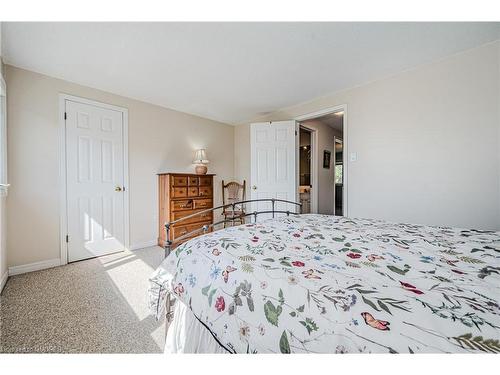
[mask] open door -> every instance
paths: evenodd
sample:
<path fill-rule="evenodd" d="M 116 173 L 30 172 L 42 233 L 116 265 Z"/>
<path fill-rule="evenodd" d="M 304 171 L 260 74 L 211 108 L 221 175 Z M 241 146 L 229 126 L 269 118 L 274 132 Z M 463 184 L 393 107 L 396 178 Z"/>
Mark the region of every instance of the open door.
<path fill-rule="evenodd" d="M 251 124 L 251 199 L 260 199 L 273 198 L 297 202 L 298 191 L 297 186 L 297 171 L 298 165 L 296 160 L 297 136 L 298 123 L 293 121 L 287 121 L 256 123 Z M 271 210 L 271 202 L 257 202 L 252 205 L 251 211 Z M 275 209 L 295 211 L 297 208 L 292 205 L 277 203 Z M 258 220 L 271 217 L 270 215 L 259 215 Z"/>

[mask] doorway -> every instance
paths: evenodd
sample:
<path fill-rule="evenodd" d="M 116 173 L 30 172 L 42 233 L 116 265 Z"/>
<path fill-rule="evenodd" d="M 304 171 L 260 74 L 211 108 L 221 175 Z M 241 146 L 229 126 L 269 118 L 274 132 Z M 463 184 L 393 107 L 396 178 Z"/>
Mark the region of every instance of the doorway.
<path fill-rule="evenodd" d="M 348 216 L 347 183 L 348 172 L 346 163 L 347 145 L 347 105 L 342 105 L 299 116 L 292 120 L 273 122 L 252 123 L 250 127 L 250 139 L 251 199 L 267 199 L 271 198 L 300 201 L 304 204 L 301 212 Z M 252 212 L 269 208 L 270 202 L 255 202 L 252 206 Z M 336 145 L 337 141 L 342 141 L 342 153 L 337 155 Z M 301 159 L 305 162 L 301 172 Z M 301 148 L 301 134 L 304 141 Z"/>
<path fill-rule="evenodd" d="M 336 107 L 300 116 L 296 119 L 299 123 L 300 128 L 299 137 L 299 149 L 298 153 L 299 165 L 298 179 L 299 183 L 299 196 L 303 206 L 303 212 L 344 216 L 347 215 L 346 165 L 345 161 L 346 129 L 345 119 L 346 115 L 346 105 Z M 306 169 L 310 167 L 308 174 Z"/>
<path fill-rule="evenodd" d="M 334 170 L 335 192 L 334 191 L 335 211 L 335 215 L 339 216 L 343 216 L 343 190 L 344 186 L 343 181 L 343 140 L 335 136 Z"/>
<path fill-rule="evenodd" d="M 299 200 L 302 205 L 302 213 L 305 214 L 312 213 L 311 201 L 313 188 L 311 176 L 312 172 L 312 135 L 313 131 L 303 126 L 299 126 L 299 150 L 298 154 L 299 160 L 299 176 L 298 178 L 299 182 L 298 186 L 299 190 Z"/>
<path fill-rule="evenodd" d="M 127 110 L 122 108 L 62 94 L 61 98 L 62 124 L 62 133 L 61 138 L 63 154 L 61 161 L 61 173 L 63 177 L 63 197 L 61 197 L 61 252 L 62 264 L 123 251 L 128 247 L 128 192 L 127 139 Z"/>

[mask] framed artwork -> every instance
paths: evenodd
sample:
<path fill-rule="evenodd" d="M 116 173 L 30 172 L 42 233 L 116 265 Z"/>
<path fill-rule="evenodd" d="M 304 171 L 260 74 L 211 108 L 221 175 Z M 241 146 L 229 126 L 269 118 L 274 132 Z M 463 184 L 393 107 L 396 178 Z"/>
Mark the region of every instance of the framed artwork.
<path fill-rule="evenodd" d="M 330 151 L 324 150 L 323 159 L 323 168 L 330 169 L 331 153 Z"/>

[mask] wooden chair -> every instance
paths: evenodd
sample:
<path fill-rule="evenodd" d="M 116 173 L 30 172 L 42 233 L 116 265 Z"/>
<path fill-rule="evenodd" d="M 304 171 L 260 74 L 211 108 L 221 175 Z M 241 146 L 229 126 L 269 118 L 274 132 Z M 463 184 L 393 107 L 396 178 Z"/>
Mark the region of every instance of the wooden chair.
<path fill-rule="evenodd" d="M 234 181 L 228 182 L 226 185 L 223 179 L 222 184 L 222 199 L 223 205 L 235 203 L 246 199 L 246 182 L 244 179 L 243 184 Z M 245 210 L 244 205 L 235 205 L 234 209 L 231 207 L 224 208 L 222 213 L 224 216 L 225 220 L 233 220 L 233 223 L 238 221 L 241 225 L 245 223 Z M 227 222 L 225 222 L 223 227 L 226 227 Z"/>

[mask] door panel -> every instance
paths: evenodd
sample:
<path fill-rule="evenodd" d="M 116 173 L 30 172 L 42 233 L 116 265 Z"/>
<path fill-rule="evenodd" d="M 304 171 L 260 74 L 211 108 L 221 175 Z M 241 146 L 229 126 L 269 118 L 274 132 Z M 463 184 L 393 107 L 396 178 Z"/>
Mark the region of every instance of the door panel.
<path fill-rule="evenodd" d="M 124 205 L 124 174 L 123 117 L 121 112 L 67 100 L 65 103 L 66 119 L 67 215 L 69 240 L 68 247 L 68 258 L 70 262 L 125 250 Z"/>
<path fill-rule="evenodd" d="M 257 157 L 255 168 L 256 168 L 255 179 L 255 183 L 259 185 L 269 183 L 269 173 L 268 169 L 269 165 L 269 158 L 268 156 L 269 150 L 261 147 L 257 147 L 256 151 Z"/>
<path fill-rule="evenodd" d="M 295 201 L 297 193 L 296 170 L 296 133 L 297 125 L 295 121 L 282 121 L 278 122 L 256 123 L 251 125 L 251 199 L 266 199 L 271 198 Z M 272 210 L 271 202 L 257 202 L 252 205 L 252 210 Z M 295 212 L 295 206 L 277 202 L 275 208 L 281 210 L 289 210 Z M 257 216 L 259 220 L 273 216 L 269 214 Z"/>

